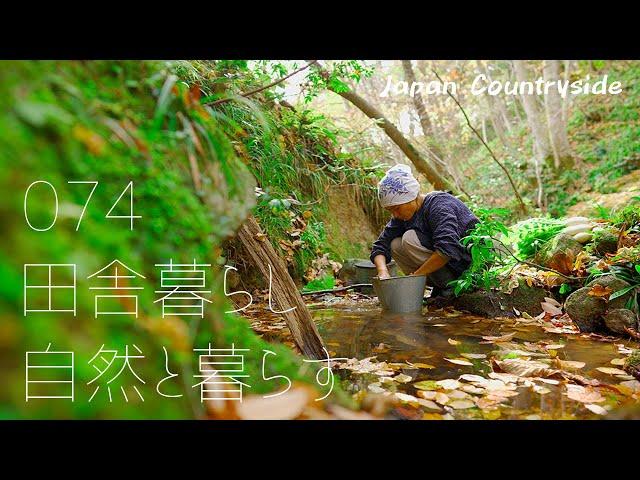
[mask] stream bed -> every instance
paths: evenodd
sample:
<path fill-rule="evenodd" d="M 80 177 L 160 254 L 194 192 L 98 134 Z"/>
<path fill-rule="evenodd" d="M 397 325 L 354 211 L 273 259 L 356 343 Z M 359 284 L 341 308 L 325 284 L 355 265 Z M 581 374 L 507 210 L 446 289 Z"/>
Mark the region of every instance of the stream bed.
<path fill-rule="evenodd" d="M 336 372 L 344 389 L 356 397 L 371 394 L 400 400 L 401 418 L 420 419 L 482 418 L 489 419 L 555 419 L 640 418 L 640 383 L 622 370 L 624 360 L 638 344 L 627 339 L 595 339 L 587 335 L 549 333 L 538 325 L 522 319 L 488 319 L 450 310 L 443 310 L 419 314 L 385 314 L 375 302 L 351 305 L 311 306 L 312 314 L 332 358 L 353 359 L 341 362 Z M 505 369 L 495 368 L 497 359 Z"/>

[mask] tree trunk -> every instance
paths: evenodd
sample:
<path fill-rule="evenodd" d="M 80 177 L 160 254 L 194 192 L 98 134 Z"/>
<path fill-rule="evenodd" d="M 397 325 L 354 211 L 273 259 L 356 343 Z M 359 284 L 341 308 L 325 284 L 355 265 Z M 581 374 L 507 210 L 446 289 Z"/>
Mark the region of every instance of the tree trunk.
<path fill-rule="evenodd" d="M 568 115 L 569 109 L 571 102 L 572 97 L 568 92 L 567 95 L 563 100 L 562 105 L 562 118 L 565 125 L 566 126 L 568 122 Z M 572 61 L 570 60 L 565 60 L 564 65 L 564 80 L 567 84 L 570 82 Z"/>
<path fill-rule="evenodd" d="M 534 140 L 534 153 L 540 162 L 543 163 L 552 156 L 548 135 L 544 123 L 542 122 L 540 114 L 534 95 L 525 94 L 521 95 L 521 99 L 525 112 L 526 120 Z M 515 75 L 518 82 L 524 82 L 529 80 L 525 61 L 519 60 L 514 60 L 513 63 Z"/>
<path fill-rule="evenodd" d="M 501 123 L 502 125 L 498 128 L 502 131 L 510 132 L 512 126 L 510 117 L 507 110 L 506 103 L 502 97 L 498 95 L 494 96 L 490 95 L 485 95 L 489 100 L 490 105 L 493 107 L 492 115 L 494 118 L 494 123 Z M 485 63 L 477 59 L 477 63 L 481 71 L 486 77 L 488 82 L 492 81 L 490 73 Z"/>
<path fill-rule="evenodd" d="M 574 163 L 571 150 L 568 139 L 566 125 L 563 120 L 562 98 L 556 88 L 550 88 L 544 98 L 546 116 L 550 142 L 554 158 L 553 170 L 567 169 L 572 168 Z M 543 63 L 543 74 L 545 82 L 558 82 L 560 78 L 560 62 L 557 60 L 545 60 Z"/>
<path fill-rule="evenodd" d="M 419 172 L 425 175 L 428 182 L 431 183 L 436 190 L 449 190 L 456 194 L 458 193 L 456 188 L 445 178 L 421 155 L 412 143 L 408 141 L 395 125 L 388 120 L 382 112 L 351 90 L 345 91 L 339 91 L 331 90 L 349 101 L 371 119 L 375 120 L 377 124 L 402 151 L 411 161 Z M 317 63 L 314 66 L 324 78 L 328 78 L 329 72 Z"/>
<path fill-rule="evenodd" d="M 272 278 L 271 293 L 275 310 L 286 310 L 295 306 L 295 309 L 282 313 L 296 345 L 304 355 L 312 359 L 326 359 L 323 342 L 304 302 L 284 263 L 262 231 L 255 218 L 251 215 L 238 231 L 238 238 L 255 265 L 266 279 Z M 271 272 L 268 266 L 271 265 Z"/>
<path fill-rule="evenodd" d="M 427 147 L 433 155 L 434 159 L 434 164 L 439 173 L 443 175 L 448 174 L 447 161 L 436 139 L 436 135 L 434 127 L 427 112 L 426 105 L 420 91 L 414 93 L 412 100 L 418 116 L 419 122 L 426 140 Z M 402 60 L 403 67 L 406 81 L 410 85 L 414 84 L 416 80 L 415 74 L 411 64 L 411 60 Z"/>

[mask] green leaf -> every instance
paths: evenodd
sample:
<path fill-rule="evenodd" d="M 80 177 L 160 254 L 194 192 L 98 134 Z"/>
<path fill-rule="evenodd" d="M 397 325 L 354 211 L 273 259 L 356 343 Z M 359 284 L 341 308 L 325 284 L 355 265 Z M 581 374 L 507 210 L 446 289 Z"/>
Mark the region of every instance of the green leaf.
<path fill-rule="evenodd" d="M 636 285 L 631 285 L 633 286 L 626 287 L 611 294 L 609 298 L 610 301 L 620 297 L 624 295 L 635 288 L 636 288 Z"/>

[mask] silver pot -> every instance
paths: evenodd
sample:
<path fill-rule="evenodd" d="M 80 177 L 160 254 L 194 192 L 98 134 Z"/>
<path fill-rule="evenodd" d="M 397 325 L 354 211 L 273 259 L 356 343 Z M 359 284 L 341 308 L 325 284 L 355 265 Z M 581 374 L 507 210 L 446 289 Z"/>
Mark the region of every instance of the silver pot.
<path fill-rule="evenodd" d="M 372 279 L 373 288 L 384 310 L 395 313 L 410 313 L 421 312 L 423 304 L 423 300 L 426 283 L 427 275 L 409 275 L 401 277 L 392 277 L 388 279 L 380 280 L 377 276 Z"/>

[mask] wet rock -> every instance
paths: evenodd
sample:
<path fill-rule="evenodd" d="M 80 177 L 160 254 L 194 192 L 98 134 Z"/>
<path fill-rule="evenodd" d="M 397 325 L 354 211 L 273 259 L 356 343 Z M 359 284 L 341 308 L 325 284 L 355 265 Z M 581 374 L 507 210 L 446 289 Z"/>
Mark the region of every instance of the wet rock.
<path fill-rule="evenodd" d="M 561 233 L 557 235 L 546 243 L 536 255 L 534 261 L 541 265 L 558 271 L 564 274 L 570 274 L 576 258 L 583 248 L 582 244 L 569 235 Z"/>
<path fill-rule="evenodd" d="M 626 309 L 611 309 L 604 316 L 604 322 L 606 327 L 613 332 L 620 334 L 626 334 L 625 327 L 635 329 L 637 321 L 635 313 L 633 311 Z"/>
<path fill-rule="evenodd" d="M 590 287 L 582 287 L 569 295 L 566 300 L 564 306 L 565 310 L 571 319 L 579 328 L 581 332 L 594 332 L 602 327 L 602 315 L 607 311 L 607 303 L 604 298 L 589 295 Z"/>
<path fill-rule="evenodd" d="M 451 300 L 451 304 L 458 310 L 465 310 L 471 313 L 491 317 L 501 316 L 512 317 L 516 316 L 514 308 L 521 312 L 526 312 L 533 316 L 540 314 L 542 310 L 541 304 L 545 297 L 553 296 L 547 291 L 541 288 L 535 287 L 529 287 L 525 282 L 521 280 L 518 286 L 509 294 L 498 292 L 477 291 L 463 294 Z"/>
<path fill-rule="evenodd" d="M 365 261 L 369 259 L 348 258 L 342 263 L 342 268 L 338 271 L 337 278 L 343 281 L 346 285 L 350 285 L 355 283 L 356 275 L 356 269 L 355 264 L 358 262 Z"/>
<path fill-rule="evenodd" d="M 612 293 L 628 286 L 628 283 L 612 275 L 604 275 L 593 280 L 584 287 L 580 288 L 568 296 L 565 302 L 565 310 L 569 316 L 583 332 L 591 333 L 604 327 L 603 316 L 607 311 L 623 308 L 631 293 L 608 302 L 608 297 L 588 295 L 594 285 L 599 285 L 606 288 L 610 288 Z"/>
<path fill-rule="evenodd" d="M 629 283 L 612 275 L 604 275 L 599 277 L 598 277 L 586 285 L 588 287 L 592 287 L 597 284 L 611 289 L 611 294 L 622 289 L 630 286 Z M 628 292 L 628 293 L 609 302 L 607 309 L 609 310 L 623 308 L 628 300 L 631 296 L 633 292 Z"/>
<path fill-rule="evenodd" d="M 640 350 L 637 350 L 627 358 L 623 367 L 626 372 L 633 376 L 640 381 Z"/>
<path fill-rule="evenodd" d="M 594 242 L 594 249 L 599 255 L 603 256 L 608 253 L 614 253 L 617 251 L 618 243 L 618 236 L 607 230 L 600 230 L 595 237 Z"/>

